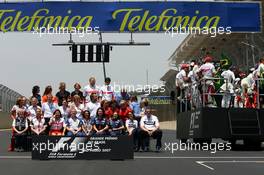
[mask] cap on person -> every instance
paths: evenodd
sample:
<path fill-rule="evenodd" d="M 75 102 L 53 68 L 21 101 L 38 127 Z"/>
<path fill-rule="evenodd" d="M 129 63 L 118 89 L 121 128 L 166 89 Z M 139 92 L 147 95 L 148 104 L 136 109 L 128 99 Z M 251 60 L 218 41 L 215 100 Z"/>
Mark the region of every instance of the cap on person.
<path fill-rule="evenodd" d="M 181 67 L 181 69 L 189 68 L 189 64 L 182 64 Z"/>
<path fill-rule="evenodd" d="M 211 56 L 207 56 L 204 58 L 204 62 L 212 62 L 213 60 L 213 58 Z"/>

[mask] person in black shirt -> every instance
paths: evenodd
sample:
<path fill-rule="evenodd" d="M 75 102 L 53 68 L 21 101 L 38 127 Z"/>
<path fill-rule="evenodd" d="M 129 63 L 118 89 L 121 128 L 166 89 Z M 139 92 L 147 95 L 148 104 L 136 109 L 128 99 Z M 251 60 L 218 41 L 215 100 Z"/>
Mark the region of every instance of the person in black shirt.
<path fill-rule="evenodd" d="M 38 100 L 37 105 L 41 107 L 41 97 L 39 93 L 40 93 L 40 87 L 36 85 L 37 86 L 33 86 L 32 91 L 32 96 L 30 98 L 30 102 L 34 96 L 37 100 Z"/>
<path fill-rule="evenodd" d="M 60 91 L 56 93 L 56 97 L 58 98 L 58 105 L 61 106 L 62 106 L 62 103 L 63 99 L 68 99 L 69 95 L 70 97 L 70 91 L 69 93 L 66 89 L 66 84 L 63 82 L 61 82 L 59 88 Z"/>
<path fill-rule="evenodd" d="M 75 97 L 73 96 L 78 95 L 81 99 L 82 102 L 84 98 L 83 96 L 83 92 L 79 89 L 81 89 L 81 85 L 79 83 L 75 83 L 74 85 L 74 89 L 76 89 L 71 93 L 71 97 Z"/>

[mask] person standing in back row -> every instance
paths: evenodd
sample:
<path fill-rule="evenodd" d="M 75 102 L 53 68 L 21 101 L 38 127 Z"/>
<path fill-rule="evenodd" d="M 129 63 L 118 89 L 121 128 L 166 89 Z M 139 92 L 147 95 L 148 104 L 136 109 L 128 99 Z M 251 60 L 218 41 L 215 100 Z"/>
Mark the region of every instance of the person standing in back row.
<path fill-rule="evenodd" d="M 66 89 L 66 84 L 63 82 L 61 82 L 59 86 L 59 92 L 56 93 L 56 97 L 58 98 L 58 105 L 61 106 L 62 106 L 62 103 L 63 99 L 68 99 L 69 95 L 70 97 L 70 91 L 69 93 Z"/>
<path fill-rule="evenodd" d="M 105 85 L 101 87 L 100 92 L 101 94 L 100 95 L 102 98 L 102 100 L 111 101 L 114 99 L 114 90 L 112 86 L 110 85 L 111 81 L 112 80 L 108 77 L 106 78 L 105 79 Z"/>
<path fill-rule="evenodd" d="M 98 97 L 100 94 L 100 89 L 96 84 L 96 79 L 93 77 L 92 76 L 89 80 L 89 84 L 88 85 L 84 87 L 83 94 L 84 98 L 85 96 L 86 102 L 84 103 L 88 103 L 92 100 L 90 98 L 91 94 L 96 94 Z"/>

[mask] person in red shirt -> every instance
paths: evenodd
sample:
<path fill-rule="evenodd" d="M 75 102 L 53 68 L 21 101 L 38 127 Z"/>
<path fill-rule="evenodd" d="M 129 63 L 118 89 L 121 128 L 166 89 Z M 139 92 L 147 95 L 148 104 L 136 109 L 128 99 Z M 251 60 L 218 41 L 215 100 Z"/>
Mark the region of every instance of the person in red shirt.
<path fill-rule="evenodd" d="M 105 101 L 104 99 L 104 103 L 101 103 L 105 111 L 105 115 L 107 119 L 113 118 L 112 117 L 114 112 L 112 106 L 111 107 L 111 102 L 109 101 Z"/>
<path fill-rule="evenodd" d="M 42 103 L 44 103 L 48 101 L 48 95 L 51 94 L 52 94 L 52 87 L 51 86 L 47 86 L 45 89 L 45 90 L 42 97 Z M 58 104 L 58 100 L 56 96 L 53 96 L 53 100 L 52 98 L 53 103 L 54 103 Z"/>
<path fill-rule="evenodd" d="M 49 135 L 52 136 L 64 136 L 66 129 L 64 118 L 63 118 L 59 109 L 56 109 L 53 114 L 53 116 L 50 120 L 49 122 L 50 128 Z"/>
<path fill-rule="evenodd" d="M 130 111 L 131 112 L 132 111 L 130 107 L 128 105 L 126 101 L 122 100 L 120 103 L 120 108 L 118 114 L 121 120 L 124 122 L 128 119 L 128 115 Z"/>

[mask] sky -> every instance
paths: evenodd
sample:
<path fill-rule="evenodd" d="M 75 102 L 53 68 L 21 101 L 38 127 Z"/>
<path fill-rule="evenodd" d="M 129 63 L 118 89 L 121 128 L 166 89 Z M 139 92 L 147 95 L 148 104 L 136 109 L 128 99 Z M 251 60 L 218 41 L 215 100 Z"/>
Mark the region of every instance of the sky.
<path fill-rule="evenodd" d="M 40 85 L 42 95 L 44 88 L 48 85 L 52 85 L 54 95 L 58 90 L 58 86 L 60 82 L 65 82 L 68 90 L 72 92 L 74 83 L 79 82 L 84 87 L 88 82 L 89 77 L 94 76 L 96 77 L 98 85 L 103 85 L 103 71 L 101 63 L 71 63 L 71 53 L 68 47 L 57 47 L 51 45 L 54 43 L 68 42 L 70 35 L 46 35 L 41 37 L 38 35 L 30 33 L 23 33 L 18 32 L 14 33 L 0 33 L 0 58 L 1 62 L 0 71 L 1 79 L 0 84 L 5 85 L 23 95 L 30 96 L 33 85 Z M 132 35 L 135 42 L 150 42 L 151 46 L 114 46 L 110 54 L 110 63 L 106 63 L 106 70 L 107 76 L 111 77 L 112 81 L 120 84 L 139 85 L 137 84 L 146 85 L 147 81 L 146 71 L 148 71 L 148 81 L 150 85 L 161 85 L 160 79 L 170 68 L 168 59 L 182 41 L 187 36 L 182 34 L 171 36 L 164 33 L 140 33 Z M 129 42 L 130 38 L 130 34 L 114 33 L 103 33 L 103 42 Z M 83 37 L 73 36 L 73 41 L 98 42 L 98 35 L 86 35 Z"/>

